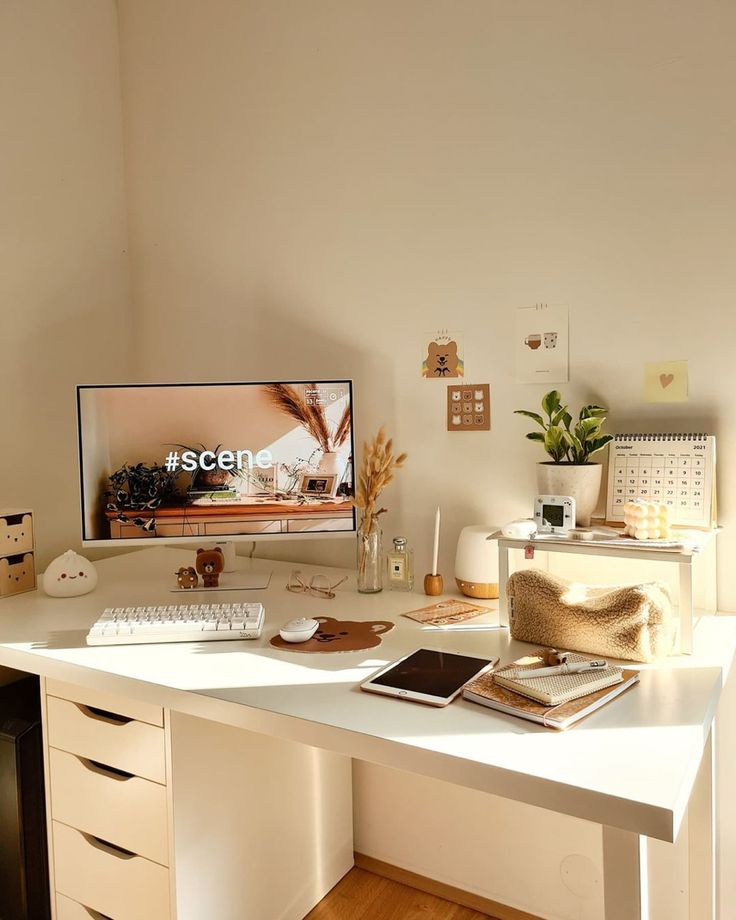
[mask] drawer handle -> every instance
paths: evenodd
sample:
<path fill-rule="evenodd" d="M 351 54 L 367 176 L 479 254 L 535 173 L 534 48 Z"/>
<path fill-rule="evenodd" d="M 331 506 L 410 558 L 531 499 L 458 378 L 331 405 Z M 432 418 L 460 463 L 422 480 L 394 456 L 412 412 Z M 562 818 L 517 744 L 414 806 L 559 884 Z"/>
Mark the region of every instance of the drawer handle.
<path fill-rule="evenodd" d="M 115 768 L 109 766 L 96 761 L 81 757 L 77 758 L 84 767 L 91 772 L 119 781 L 126 781 L 133 778 L 134 774 Z"/>
<path fill-rule="evenodd" d="M 89 916 L 93 920 L 114 920 L 111 917 L 86 906 L 80 905 L 83 909 Z"/>
<path fill-rule="evenodd" d="M 84 704 L 75 703 L 79 710 L 87 717 L 113 725 L 125 725 L 133 721 L 133 719 L 96 707 L 89 706 Z"/>
<path fill-rule="evenodd" d="M 133 852 L 113 844 L 103 839 L 87 833 L 80 831 L 82 835 L 89 844 L 95 848 L 121 859 L 126 860 L 136 857 L 136 854 Z"/>

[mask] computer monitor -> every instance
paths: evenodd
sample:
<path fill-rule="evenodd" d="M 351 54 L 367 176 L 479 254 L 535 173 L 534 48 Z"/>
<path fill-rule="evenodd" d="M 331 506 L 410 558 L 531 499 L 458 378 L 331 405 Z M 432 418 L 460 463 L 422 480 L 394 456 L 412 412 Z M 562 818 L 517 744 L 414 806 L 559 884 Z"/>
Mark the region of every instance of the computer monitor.
<path fill-rule="evenodd" d="M 314 382 L 167 384 L 77 386 L 77 394 L 83 543 L 87 546 L 149 544 L 157 539 L 167 543 L 242 540 L 274 540 L 354 534 L 357 521 L 353 504 L 353 424 L 351 380 Z"/>

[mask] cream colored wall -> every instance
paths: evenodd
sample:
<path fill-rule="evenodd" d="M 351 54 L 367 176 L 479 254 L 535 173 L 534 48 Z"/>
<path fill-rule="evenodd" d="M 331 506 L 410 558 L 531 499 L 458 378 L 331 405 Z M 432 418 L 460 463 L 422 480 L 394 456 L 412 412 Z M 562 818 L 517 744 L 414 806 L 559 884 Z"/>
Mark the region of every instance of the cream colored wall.
<path fill-rule="evenodd" d="M 9 0 L 0 5 L 0 110 L 2 114 L 2 141 L 0 145 L 0 306 L 2 358 L 0 365 L 0 506 L 34 508 L 37 548 L 42 569 L 52 556 L 80 543 L 80 526 L 74 384 L 110 381 L 129 375 L 131 347 L 118 42 L 116 4 L 111 0 Z"/>
<path fill-rule="evenodd" d="M 711 0 L 603 3 L 418 0 L 355 2 L 124 0 L 120 5 L 130 227 L 139 375 L 145 380 L 354 376 L 359 439 L 384 421 L 411 459 L 388 494 L 387 535 L 405 532 L 416 547 L 419 574 L 429 566 L 433 507 L 443 506 L 442 570 L 450 575 L 456 534 L 466 522 L 503 522 L 529 512 L 538 453 L 512 409 L 537 403 L 543 388 L 513 383 L 511 340 L 515 308 L 540 302 L 568 303 L 571 311 L 571 383 L 563 388 L 573 402 L 594 399 L 610 405 L 613 430 L 710 430 L 719 437 L 721 517 L 728 524 L 736 504 L 736 483 L 729 460 L 736 450 L 733 410 L 736 263 L 733 259 L 736 175 L 732 167 L 736 131 L 729 88 L 736 77 L 729 41 L 736 24 L 736 7 Z M 418 378 L 424 332 L 443 325 L 465 331 L 468 378 L 492 383 L 493 427 L 489 434 L 448 434 L 445 430 L 445 385 Z M 683 358 L 690 361 L 691 399 L 684 405 L 649 406 L 640 399 L 643 361 Z M 727 562 L 736 549 L 736 534 L 727 529 L 721 539 L 721 608 L 736 611 L 736 585 Z M 350 561 L 352 546 L 314 543 L 311 557 Z"/>

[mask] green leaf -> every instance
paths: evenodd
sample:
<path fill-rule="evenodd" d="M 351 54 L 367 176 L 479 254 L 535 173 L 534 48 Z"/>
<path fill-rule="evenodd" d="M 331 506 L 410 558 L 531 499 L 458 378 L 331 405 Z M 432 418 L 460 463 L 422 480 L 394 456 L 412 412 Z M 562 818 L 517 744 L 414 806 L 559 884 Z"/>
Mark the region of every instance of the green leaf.
<path fill-rule="evenodd" d="M 526 434 L 526 438 L 533 441 L 544 442 L 545 438 L 544 434 L 541 432 L 531 432 Z"/>
<path fill-rule="evenodd" d="M 607 416 L 608 412 L 606 408 L 595 405 L 588 405 L 581 408 L 579 416 L 580 420 L 587 418 L 598 418 L 603 419 Z"/>
<path fill-rule="evenodd" d="M 597 437 L 600 432 L 602 423 L 600 419 L 594 418 L 584 418 L 575 427 L 575 433 L 581 442 L 589 441 Z"/>
<path fill-rule="evenodd" d="M 561 394 L 556 389 L 548 393 L 543 397 L 541 405 L 544 412 L 551 418 L 554 413 L 560 408 L 561 402 Z"/>
<path fill-rule="evenodd" d="M 563 406 L 555 413 L 551 420 L 551 425 L 558 426 L 568 413 L 567 406 Z"/>
<path fill-rule="evenodd" d="M 541 415 L 537 413 L 525 410 L 514 410 L 514 414 L 518 414 L 532 419 L 540 425 L 544 427 L 545 426 L 545 422 Z"/>
<path fill-rule="evenodd" d="M 613 440 L 613 436 L 609 434 L 606 434 L 589 442 L 587 446 L 589 456 L 597 452 L 603 448 Z"/>
<path fill-rule="evenodd" d="M 571 461 L 577 463 L 582 462 L 585 453 L 585 449 L 581 441 L 573 432 L 565 431 L 564 433 L 567 444 L 571 453 Z"/>
<path fill-rule="evenodd" d="M 563 435 L 565 430 L 558 428 L 550 428 L 545 432 L 544 439 L 544 445 L 547 452 L 556 462 L 562 460 L 566 453 L 566 447 Z"/>
<path fill-rule="evenodd" d="M 563 423 L 568 431 L 570 430 L 570 426 L 572 422 L 572 415 L 567 410 L 562 419 Z"/>

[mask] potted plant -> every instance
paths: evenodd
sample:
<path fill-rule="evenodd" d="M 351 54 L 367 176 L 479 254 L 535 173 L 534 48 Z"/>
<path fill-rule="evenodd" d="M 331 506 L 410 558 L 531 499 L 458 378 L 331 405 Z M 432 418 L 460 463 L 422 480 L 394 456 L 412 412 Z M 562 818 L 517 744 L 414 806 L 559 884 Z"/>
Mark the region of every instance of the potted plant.
<path fill-rule="evenodd" d="M 105 491 L 107 499 L 106 508 L 107 512 L 115 512 L 118 520 L 122 522 L 131 522 L 148 532 L 154 532 L 156 528 L 156 509 L 163 503 L 173 501 L 177 494 L 176 481 L 179 473 L 166 470 L 164 466 L 156 464 L 148 465 L 141 462 L 133 465 L 125 464 L 109 476 L 110 488 Z"/>
<path fill-rule="evenodd" d="M 542 414 L 526 410 L 515 410 L 515 414 L 533 419 L 543 430 L 530 432 L 525 436 L 530 440 L 542 443 L 551 460 L 539 463 L 537 469 L 538 487 L 540 494 L 567 495 L 575 498 L 576 510 L 576 524 L 588 527 L 600 493 L 602 467 L 600 463 L 592 462 L 590 458 L 614 439 L 612 435 L 602 433 L 602 427 L 608 412 L 606 408 L 595 405 L 582 406 L 576 421 L 562 401 L 560 392 L 554 389 L 544 396 L 541 403 Z"/>

